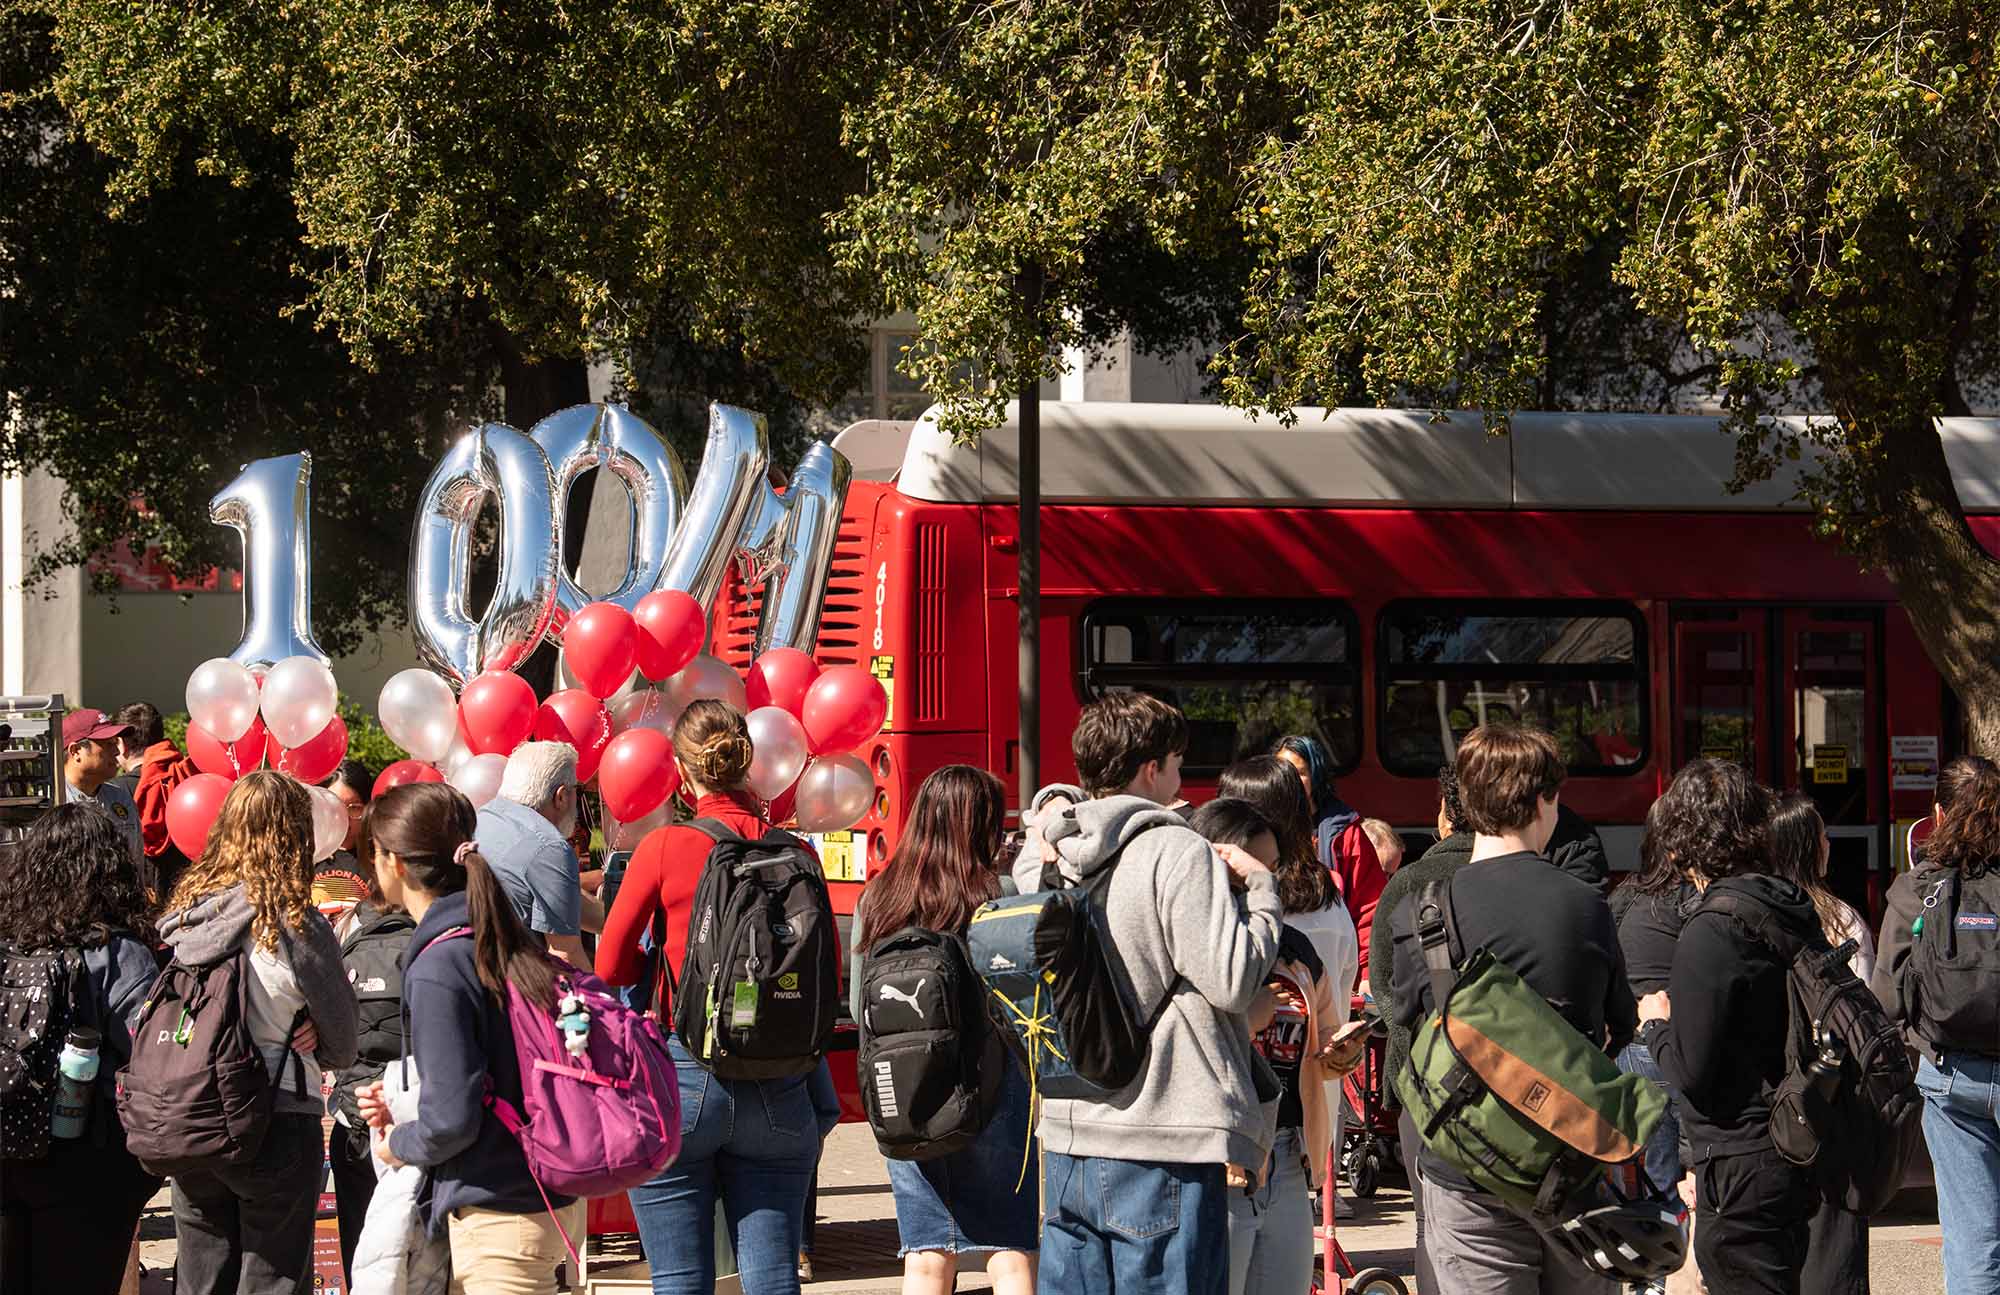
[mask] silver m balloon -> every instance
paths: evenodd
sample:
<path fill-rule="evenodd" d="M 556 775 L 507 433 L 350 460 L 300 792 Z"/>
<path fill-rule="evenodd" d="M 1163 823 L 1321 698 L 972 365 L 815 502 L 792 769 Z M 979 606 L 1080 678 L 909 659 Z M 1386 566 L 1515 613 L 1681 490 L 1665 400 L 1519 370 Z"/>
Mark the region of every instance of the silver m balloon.
<path fill-rule="evenodd" d="M 526 435 L 500 424 L 487 424 L 461 437 L 440 461 L 421 493 L 413 532 L 409 598 L 410 618 L 421 654 L 458 685 L 484 671 L 516 668 L 541 640 L 555 614 L 561 554 L 555 530 L 554 480 L 547 454 Z M 493 596 L 476 620 L 467 608 L 473 526 L 483 504 L 490 497 L 496 501 L 500 521 L 498 574 Z"/>
<path fill-rule="evenodd" d="M 783 495 L 763 485 L 757 509 L 748 519 L 740 541 L 743 581 L 751 586 L 762 582 L 764 589 L 753 655 L 775 647 L 792 647 L 809 653 L 814 649 L 851 471 L 849 462 L 825 443 L 814 443 L 801 458 Z"/>
<path fill-rule="evenodd" d="M 210 521 L 236 530 L 242 538 L 243 626 L 241 641 L 228 658 L 260 674 L 272 665 L 293 656 L 306 656 L 325 662 L 329 659 L 314 639 L 311 611 L 310 529 L 311 525 L 311 456 L 301 452 L 252 462 L 209 503 Z"/>

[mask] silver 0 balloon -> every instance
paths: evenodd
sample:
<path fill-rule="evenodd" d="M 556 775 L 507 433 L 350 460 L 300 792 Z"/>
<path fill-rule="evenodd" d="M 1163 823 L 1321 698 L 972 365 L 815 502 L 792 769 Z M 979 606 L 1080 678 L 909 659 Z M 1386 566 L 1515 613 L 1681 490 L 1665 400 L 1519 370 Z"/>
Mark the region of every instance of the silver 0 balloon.
<path fill-rule="evenodd" d="M 554 480 L 547 455 L 527 434 L 490 422 L 460 438 L 444 455 L 421 492 L 413 533 L 409 599 L 412 626 L 422 657 L 459 685 L 484 670 L 510 670 L 520 664 L 544 637 L 555 610 L 561 556 L 554 532 Z M 466 607 L 474 524 L 487 499 L 495 500 L 499 516 L 498 573 L 492 599 L 476 619 Z"/>
<path fill-rule="evenodd" d="M 744 583 L 764 586 L 754 650 L 756 655 L 774 647 L 792 648 L 809 653 L 814 650 L 851 472 L 847 459 L 824 443 L 814 443 L 801 458 L 783 495 L 764 485 L 757 509 L 746 523 L 741 542 Z"/>
<path fill-rule="evenodd" d="M 594 596 L 584 590 L 560 562 L 556 582 L 556 610 L 547 634 L 557 640 L 570 617 L 592 601 L 612 602 L 630 612 L 647 595 L 660 588 L 671 539 L 677 532 L 687 494 L 687 477 L 679 457 L 657 431 L 622 405 L 580 405 L 559 411 L 538 423 L 529 434 L 546 455 L 553 473 L 552 518 L 558 555 L 563 552 L 568 495 L 584 474 L 594 469 L 609 471 L 624 485 L 632 503 L 625 576 L 614 591 Z"/>
<path fill-rule="evenodd" d="M 210 521 L 236 530 L 242 538 L 244 557 L 242 568 L 243 627 L 241 641 L 227 657 L 259 674 L 287 657 L 304 656 L 326 663 L 329 658 L 316 642 L 312 629 L 310 543 L 311 515 L 311 455 L 301 452 L 252 462 L 208 504 Z"/>
<path fill-rule="evenodd" d="M 760 501 L 768 492 L 769 447 L 766 421 L 760 413 L 712 402 L 705 449 L 682 520 L 667 551 L 659 588 L 680 590 L 690 594 L 705 611 L 713 608 L 731 560 L 736 556 L 746 524 L 756 516 Z"/>

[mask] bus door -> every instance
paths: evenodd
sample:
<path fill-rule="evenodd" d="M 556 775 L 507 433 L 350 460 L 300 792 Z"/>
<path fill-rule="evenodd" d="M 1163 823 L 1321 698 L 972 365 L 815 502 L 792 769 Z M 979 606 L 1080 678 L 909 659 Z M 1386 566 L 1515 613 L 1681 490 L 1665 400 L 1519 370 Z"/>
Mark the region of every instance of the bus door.
<path fill-rule="evenodd" d="M 1871 877 L 1886 861 L 1885 736 L 1880 664 L 1881 616 L 1875 609 L 1734 607 L 1676 607 L 1673 619 L 1674 667 L 1673 726 L 1675 767 L 1701 756 L 1738 761 L 1780 792 L 1800 792 L 1813 799 L 1826 823 L 1831 845 L 1828 877 L 1834 891 L 1865 912 L 1871 911 Z"/>

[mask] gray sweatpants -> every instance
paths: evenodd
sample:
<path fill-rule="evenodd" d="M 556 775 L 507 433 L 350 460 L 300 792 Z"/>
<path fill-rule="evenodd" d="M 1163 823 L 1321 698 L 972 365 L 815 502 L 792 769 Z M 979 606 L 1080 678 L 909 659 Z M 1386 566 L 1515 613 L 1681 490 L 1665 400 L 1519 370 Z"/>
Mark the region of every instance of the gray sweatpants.
<path fill-rule="evenodd" d="M 1427 1181 L 1423 1183 L 1424 1239 L 1441 1286 L 1452 1295 L 1617 1295 L 1616 1282 L 1587 1272 L 1568 1255 L 1550 1244 L 1526 1221 L 1489 1194 L 1459 1192 Z"/>

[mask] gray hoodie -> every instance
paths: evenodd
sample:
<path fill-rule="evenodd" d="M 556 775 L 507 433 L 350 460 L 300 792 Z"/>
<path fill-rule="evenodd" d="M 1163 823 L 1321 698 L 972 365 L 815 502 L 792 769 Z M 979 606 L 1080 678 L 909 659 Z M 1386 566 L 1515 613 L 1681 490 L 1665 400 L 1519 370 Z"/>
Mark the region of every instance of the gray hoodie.
<path fill-rule="evenodd" d="M 332 928 L 318 912 L 312 912 L 303 931 L 283 929 L 276 952 L 255 947 L 252 934 L 253 910 L 241 885 L 213 894 L 185 911 L 165 915 L 158 928 L 177 959 L 193 967 L 217 963 L 241 948 L 250 949 L 250 1029 L 278 1086 L 276 1112 L 322 1114 L 321 1065 L 337 1069 L 354 1063 L 357 1052 L 357 1008 Z M 289 1062 L 294 1022 L 302 1011 L 311 1021 L 320 1040 L 316 1057 L 302 1058 L 306 1098 L 297 1097 L 298 1076 Z"/>
<path fill-rule="evenodd" d="M 1233 893 L 1227 868 L 1180 816 L 1138 796 L 1120 796 L 1084 802 L 1044 825 L 1066 875 L 1081 881 L 1115 859 L 1118 865 L 1106 891 L 1105 912 L 1111 939 L 1131 977 L 1141 1010 L 1150 1010 L 1171 988 L 1172 999 L 1153 1030 L 1146 1070 L 1130 1087 L 1104 1101 L 1046 1100 L 1038 1130 L 1045 1149 L 1065 1155 L 1173 1163 L 1233 1163 L 1254 1169 L 1264 1163 L 1273 1139 L 1276 1102 L 1259 1102 L 1252 1079 L 1252 1054 L 1245 1015 L 1276 957 L 1283 912 L 1272 876 L 1253 875 L 1246 896 Z"/>

